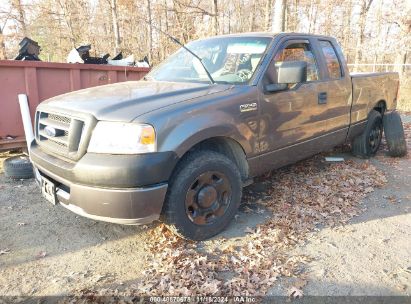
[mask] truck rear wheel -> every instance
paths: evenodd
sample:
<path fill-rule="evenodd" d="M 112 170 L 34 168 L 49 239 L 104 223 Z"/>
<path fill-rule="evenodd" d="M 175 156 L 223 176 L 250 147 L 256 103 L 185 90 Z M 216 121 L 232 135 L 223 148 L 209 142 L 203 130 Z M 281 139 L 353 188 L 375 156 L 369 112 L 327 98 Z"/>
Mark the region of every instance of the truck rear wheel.
<path fill-rule="evenodd" d="M 384 115 L 383 122 L 385 137 L 387 142 L 388 148 L 388 155 L 395 157 L 401 157 L 407 154 L 407 148 L 402 121 L 400 115 L 396 112 L 391 112 Z"/>
<path fill-rule="evenodd" d="M 382 137 L 383 128 L 382 119 L 382 115 L 378 111 L 372 110 L 369 114 L 365 129 L 361 135 L 357 136 L 354 140 L 352 144 L 352 151 L 355 156 L 363 158 L 368 158 L 376 153 L 380 145 Z"/>
<path fill-rule="evenodd" d="M 235 215 L 241 200 L 242 190 L 242 183 L 240 173 L 236 165 L 229 159 L 222 154 L 211 151 L 199 151 L 191 154 L 179 164 L 170 180 L 169 188 L 163 210 L 162 219 L 171 231 L 183 238 L 197 241 L 207 239 L 223 231 Z"/>

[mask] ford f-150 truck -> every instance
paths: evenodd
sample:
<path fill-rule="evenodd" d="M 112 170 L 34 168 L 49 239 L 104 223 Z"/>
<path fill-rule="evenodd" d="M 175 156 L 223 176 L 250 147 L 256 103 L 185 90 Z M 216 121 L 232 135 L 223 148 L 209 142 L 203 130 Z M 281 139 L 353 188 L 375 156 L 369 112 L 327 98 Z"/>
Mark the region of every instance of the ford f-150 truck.
<path fill-rule="evenodd" d="M 383 117 L 395 110 L 399 76 L 395 73 L 382 73 L 350 75 L 341 50 L 334 37 L 293 33 L 249 33 L 220 36 L 194 41 L 183 47 L 153 70 L 142 80 L 100 86 L 69 93 L 49 99 L 38 106 L 35 119 L 35 140 L 31 145 L 30 153 L 43 194 L 52 204 L 59 204 L 80 215 L 98 220 L 122 224 L 145 224 L 159 219 L 165 222 L 171 230 L 185 238 L 196 240 L 206 239 L 222 231 L 234 216 L 240 203 L 243 187 L 252 183 L 253 178 L 266 172 L 308 157 L 346 142 L 352 143 L 354 155 L 369 157 L 377 151 L 383 132 Z"/>

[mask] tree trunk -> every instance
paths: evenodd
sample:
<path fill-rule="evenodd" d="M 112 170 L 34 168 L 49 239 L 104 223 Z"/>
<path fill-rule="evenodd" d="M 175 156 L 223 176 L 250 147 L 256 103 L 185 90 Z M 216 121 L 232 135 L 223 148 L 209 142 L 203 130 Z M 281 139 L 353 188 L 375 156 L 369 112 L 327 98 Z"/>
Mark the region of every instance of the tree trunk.
<path fill-rule="evenodd" d="M 169 20 L 168 11 L 167 0 L 164 0 L 164 5 L 163 3 L 164 8 L 165 30 L 168 34 L 169 31 Z M 161 39 L 165 38 L 162 36 L 160 36 L 160 45 L 162 45 L 163 54 L 162 54 L 160 59 L 161 61 L 165 59 L 168 53 L 168 48 L 167 46 L 168 44 L 163 43 Z"/>
<path fill-rule="evenodd" d="M 348 60 L 348 56 L 351 55 L 351 51 L 349 47 L 350 46 L 351 30 L 351 25 L 352 5 L 352 0 L 347 0 L 349 1 L 345 1 L 347 8 L 345 11 L 344 21 L 344 25 L 345 25 L 343 30 L 344 34 L 344 37 L 342 41 L 343 48 L 346 54 L 347 59 L 346 57 L 348 63 L 350 63 Z"/>
<path fill-rule="evenodd" d="M 272 31 L 275 32 L 284 32 L 285 30 L 285 20 L 286 4 L 286 0 L 275 0 L 274 10 L 272 24 Z"/>
<path fill-rule="evenodd" d="M 264 21 L 264 30 L 270 31 L 270 27 L 271 14 L 272 0 L 266 0 L 266 3 L 264 13 L 265 16 Z"/>
<path fill-rule="evenodd" d="M 21 0 L 13 0 L 12 3 L 13 8 L 17 11 L 18 18 L 17 22 L 18 21 L 21 27 L 21 31 L 23 35 L 23 36 L 27 36 L 27 29 L 25 19 L 24 11 L 21 4 Z"/>
<path fill-rule="evenodd" d="M 1 26 L 0 27 L 0 60 L 4 60 L 7 59 L 5 45 L 4 41 L 4 37 Z"/>
<path fill-rule="evenodd" d="M 168 34 L 169 28 L 168 11 L 167 0 L 164 0 L 164 6 L 165 10 L 164 8 L 165 18 L 165 25 L 166 31 Z"/>
<path fill-rule="evenodd" d="M 407 52 L 405 49 L 404 51 L 400 51 L 397 55 L 395 61 L 394 71 L 399 73 L 400 78 L 402 79 L 405 75 L 405 66 L 404 66 L 407 62 Z"/>
<path fill-rule="evenodd" d="M 231 8 L 229 8 L 228 13 L 228 34 L 232 33 L 231 32 L 231 16 L 232 18 L 231 12 Z"/>
<path fill-rule="evenodd" d="M 308 33 L 312 33 L 315 32 L 316 18 L 317 14 L 317 10 L 318 2 L 314 0 L 312 0 L 310 1 L 309 12 L 309 18 L 308 22 L 309 24 Z"/>
<path fill-rule="evenodd" d="M 250 20 L 249 23 L 249 32 L 253 32 L 254 31 L 255 23 L 256 8 L 256 4 L 255 2 L 251 4 Z"/>
<path fill-rule="evenodd" d="M 117 1 L 115 0 L 111 0 L 110 5 L 111 5 L 112 21 L 113 28 L 114 34 L 114 41 L 115 47 L 114 52 L 116 55 L 119 51 L 120 53 L 120 36 L 118 20 L 117 15 Z"/>
<path fill-rule="evenodd" d="M 148 20 L 149 24 L 148 29 L 149 34 L 148 41 L 148 48 L 149 52 L 148 57 L 150 64 L 152 64 L 153 56 L 152 57 L 153 49 L 153 32 L 152 21 L 153 23 L 152 17 L 151 0 L 147 0 L 147 4 Z"/>
<path fill-rule="evenodd" d="M 357 38 L 355 57 L 354 63 L 356 63 L 354 67 L 356 72 L 357 72 L 359 67 L 358 65 L 362 59 L 362 48 L 364 40 L 364 36 L 366 21 L 367 14 L 373 0 L 368 0 L 368 4 L 366 0 L 362 0 L 361 5 L 361 9 L 359 19 L 359 34 Z"/>
<path fill-rule="evenodd" d="M 218 35 L 219 31 L 218 14 L 218 0 L 213 0 L 213 27 L 214 35 Z"/>

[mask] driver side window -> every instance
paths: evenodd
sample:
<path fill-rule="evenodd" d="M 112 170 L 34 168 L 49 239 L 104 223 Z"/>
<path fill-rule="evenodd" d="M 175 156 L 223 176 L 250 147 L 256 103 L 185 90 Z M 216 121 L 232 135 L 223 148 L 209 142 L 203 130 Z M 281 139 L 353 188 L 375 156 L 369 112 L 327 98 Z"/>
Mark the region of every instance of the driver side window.
<path fill-rule="evenodd" d="M 319 80 L 318 67 L 316 61 L 309 42 L 304 43 L 293 43 L 288 45 L 284 48 L 278 51 L 274 58 L 276 64 L 283 62 L 290 61 L 303 61 L 307 62 L 307 82 Z"/>

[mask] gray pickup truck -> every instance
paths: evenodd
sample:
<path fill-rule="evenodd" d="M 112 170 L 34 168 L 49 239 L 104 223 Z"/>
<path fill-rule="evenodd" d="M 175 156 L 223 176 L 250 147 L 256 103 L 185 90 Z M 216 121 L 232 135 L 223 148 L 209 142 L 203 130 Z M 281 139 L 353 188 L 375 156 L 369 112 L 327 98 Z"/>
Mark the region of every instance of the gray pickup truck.
<path fill-rule="evenodd" d="M 80 215 L 98 220 L 122 224 L 145 224 L 160 219 L 173 231 L 184 238 L 198 240 L 209 238 L 223 230 L 234 216 L 241 201 L 242 188 L 252 183 L 253 178 L 266 172 L 308 157 L 346 142 L 352 143 L 354 154 L 365 158 L 376 153 L 382 137 L 385 117 L 394 112 L 399 83 L 397 73 L 382 73 L 350 75 L 340 48 L 333 37 L 293 33 L 248 33 L 220 36 L 191 42 L 180 49 L 148 74 L 143 80 L 112 84 L 78 91 L 51 98 L 38 105 L 35 122 L 35 139 L 31 146 L 30 153 L 43 194 L 51 203 L 60 205 Z M 389 144 L 393 153 L 404 148 L 397 144 L 402 141 L 397 131 L 391 133 Z"/>

